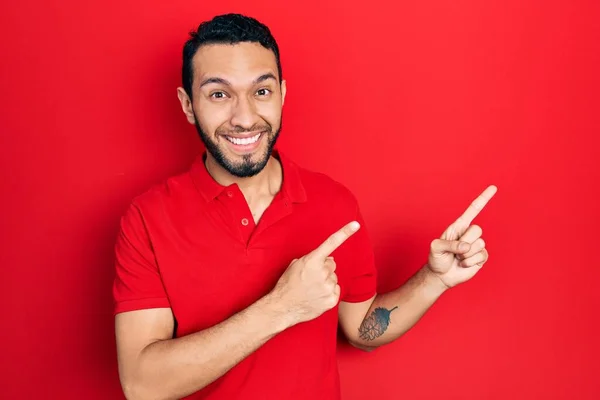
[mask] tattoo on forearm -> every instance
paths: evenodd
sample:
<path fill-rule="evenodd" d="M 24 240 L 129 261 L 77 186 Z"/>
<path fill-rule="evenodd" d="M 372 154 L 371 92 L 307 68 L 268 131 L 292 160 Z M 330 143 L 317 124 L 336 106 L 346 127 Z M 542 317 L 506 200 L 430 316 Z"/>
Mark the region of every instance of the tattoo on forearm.
<path fill-rule="evenodd" d="M 399 307 L 397 306 L 390 310 L 380 307 L 376 308 L 371 314 L 371 315 L 364 319 L 359 329 L 360 338 L 367 341 L 373 340 L 382 335 L 387 329 L 390 323 L 390 315 L 392 311 Z"/>

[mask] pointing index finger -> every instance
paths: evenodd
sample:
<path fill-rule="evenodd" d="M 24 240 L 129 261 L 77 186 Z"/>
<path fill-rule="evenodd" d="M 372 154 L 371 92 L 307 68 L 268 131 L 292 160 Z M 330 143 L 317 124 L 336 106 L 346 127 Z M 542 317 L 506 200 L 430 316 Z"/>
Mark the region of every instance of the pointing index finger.
<path fill-rule="evenodd" d="M 456 222 L 464 226 L 469 226 L 471 223 L 480 212 L 494 195 L 497 191 L 497 187 L 493 185 L 490 185 L 473 201 L 462 215 L 458 218 Z"/>
<path fill-rule="evenodd" d="M 324 259 L 327 257 L 340 246 L 360 228 L 360 224 L 356 221 L 352 221 L 336 232 L 330 236 L 316 249 L 311 252 L 310 255 Z"/>

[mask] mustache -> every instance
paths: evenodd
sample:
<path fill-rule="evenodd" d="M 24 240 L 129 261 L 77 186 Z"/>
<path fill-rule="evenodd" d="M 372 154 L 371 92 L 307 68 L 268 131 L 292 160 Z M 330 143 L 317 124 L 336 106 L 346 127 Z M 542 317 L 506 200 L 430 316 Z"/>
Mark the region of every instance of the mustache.
<path fill-rule="evenodd" d="M 217 134 L 222 135 L 226 135 L 227 133 L 242 134 L 248 132 L 252 132 L 263 131 L 272 132 L 272 126 L 267 123 L 263 123 L 259 124 L 256 124 L 249 128 L 239 126 L 235 126 L 231 129 L 227 128 L 218 128 L 216 131 Z"/>

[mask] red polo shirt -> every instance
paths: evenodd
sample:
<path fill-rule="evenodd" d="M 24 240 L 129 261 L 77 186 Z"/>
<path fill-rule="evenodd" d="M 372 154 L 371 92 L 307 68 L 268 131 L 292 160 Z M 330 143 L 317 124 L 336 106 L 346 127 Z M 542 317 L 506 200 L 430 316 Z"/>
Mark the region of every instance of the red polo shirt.
<path fill-rule="evenodd" d="M 363 227 L 333 253 L 336 262 L 342 302 L 359 302 L 372 298 L 376 289 L 376 274 L 372 248 L 355 198 L 347 188 L 323 174 L 309 171 L 298 166 L 278 150 L 273 154 L 281 161 L 283 172 L 282 187 L 256 226 L 246 202 L 237 184 L 222 187 L 207 173 L 202 156 L 198 157 L 188 172 L 171 178 L 136 198 L 122 218 L 121 229 L 116 246 L 116 278 L 114 284 L 115 313 L 150 308 L 171 307 L 176 320 L 176 337 L 180 337 L 218 324 L 256 301 L 271 290 L 292 260 L 311 252 L 330 235 L 352 220 L 358 220 Z M 338 306 L 315 319 L 295 326 L 277 335 L 209 386 L 189 397 L 195 399 L 339 399 L 339 381 L 336 354 Z"/>

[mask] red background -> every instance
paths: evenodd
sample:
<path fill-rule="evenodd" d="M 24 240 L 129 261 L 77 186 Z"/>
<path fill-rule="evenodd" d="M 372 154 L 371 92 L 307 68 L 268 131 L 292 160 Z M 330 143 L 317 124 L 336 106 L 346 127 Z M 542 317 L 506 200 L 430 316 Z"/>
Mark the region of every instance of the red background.
<path fill-rule="evenodd" d="M 255 1 L 218 2 L 162 1 L 110 1 L 80 2 L 21 0 L 0 5 L 2 45 L 0 118 L 1 264 L 1 398 L 119 398 L 111 298 L 113 245 L 119 218 L 132 197 L 159 180 L 186 168 L 200 147 L 194 129 L 185 120 L 176 97 L 182 45 L 188 31 L 218 12 L 237 11 L 252 14 L 268 24 L 279 42 L 288 91 L 280 146 L 300 164 L 328 173 L 352 189 L 360 201 L 373 240 L 380 271 L 380 290 L 394 289 L 425 262 L 429 244 L 489 184 L 496 184 L 500 191 L 476 221 L 482 228 L 492 258 L 473 280 L 445 294 L 413 329 L 395 343 L 368 354 L 340 345 L 341 388 L 345 399 L 590 399 L 599 397 L 598 291 L 599 261 L 597 245 L 600 111 L 600 3 L 596 1 L 475 1 L 370 2 L 352 6 L 346 1 L 259 2 Z"/>

